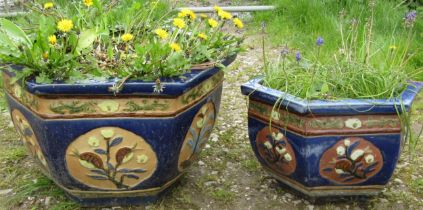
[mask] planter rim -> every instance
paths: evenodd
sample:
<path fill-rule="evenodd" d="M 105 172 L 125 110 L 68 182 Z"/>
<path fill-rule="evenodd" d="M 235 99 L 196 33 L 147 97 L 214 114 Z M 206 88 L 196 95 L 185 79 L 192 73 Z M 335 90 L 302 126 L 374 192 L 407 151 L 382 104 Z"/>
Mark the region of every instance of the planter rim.
<path fill-rule="evenodd" d="M 401 105 L 403 105 L 408 113 L 414 99 L 423 87 L 423 82 L 415 81 L 411 81 L 405 90 L 399 97 L 391 99 L 352 99 L 330 100 L 311 100 L 309 101 L 284 92 L 267 87 L 261 84 L 264 78 L 260 77 L 251 80 L 241 86 L 242 95 L 243 94 L 251 98 L 271 104 L 275 104 L 278 99 L 282 97 L 285 98 L 280 103 L 280 109 L 286 109 L 289 111 L 302 115 L 314 114 L 317 115 L 352 115 L 375 114 L 395 114 L 401 111 Z"/>
<path fill-rule="evenodd" d="M 154 90 L 155 81 L 130 80 L 125 83 L 122 90 L 119 93 L 119 95 L 144 95 L 172 97 L 180 95 L 204 81 L 212 76 L 217 72 L 221 70 L 217 67 L 210 67 L 212 68 L 204 69 L 192 68 L 190 72 L 179 77 L 167 78 L 161 78 L 161 84 L 165 86 L 162 93 L 155 93 Z M 98 81 L 92 80 L 92 82 L 88 83 L 67 84 L 62 82 L 55 82 L 51 84 L 42 84 L 36 83 L 34 78 L 32 78 L 25 81 L 26 90 L 35 95 L 113 95 L 113 93 L 108 89 L 117 83 L 118 79 L 114 78 L 104 81 Z M 236 55 L 227 58 L 221 63 L 225 66 L 229 66 L 236 58 Z M 7 71 L 3 72 L 11 77 L 15 76 L 14 73 Z M 18 65 L 16 70 L 20 70 Z"/>

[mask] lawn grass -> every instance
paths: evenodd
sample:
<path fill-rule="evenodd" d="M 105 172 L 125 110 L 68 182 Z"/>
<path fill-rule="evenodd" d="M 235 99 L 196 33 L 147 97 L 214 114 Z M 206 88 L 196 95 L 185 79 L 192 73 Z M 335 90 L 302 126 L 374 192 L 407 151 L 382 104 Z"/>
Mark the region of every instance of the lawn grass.
<path fill-rule="evenodd" d="M 253 25 L 252 29 L 253 33 L 260 33 L 262 22 L 266 23 L 267 42 L 275 47 L 287 45 L 291 48 L 300 50 L 304 57 L 310 58 L 314 56 L 315 52 L 313 48 L 316 42 L 316 38 L 320 36 L 324 38 L 325 43 L 320 54 L 319 60 L 323 63 L 328 63 L 333 62 L 333 56 L 334 52 L 338 52 L 341 41 L 339 26 L 346 23 L 341 20 L 340 14 L 343 10 L 344 18 L 347 22 L 354 19 L 364 24 L 369 16 L 369 8 L 367 0 L 348 1 L 349 0 L 321 0 L 317 1 L 303 0 L 262 0 L 262 4 L 271 4 L 277 6 L 276 11 L 262 12 L 255 13 L 253 20 Z M 381 0 L 376 0 L 375 14 L 374 37 L 372 45 L 374 51 L 380 49 L 386 49 L 393 45 L 397 46 L 398 50 L 406 48 L 407 31 L 403 26 L 403 17 L 410 8 L 406 5 L 402 5 L 400 0 L 391 1 Z M 423 23 L 422 19 L 423 7 L 417 7 L 418 18 L 416 22 L 413 43 L 410 47 L 410 53 L 417 53 L 409 63 L 409 71 L 423 67 L 423 53 L 421 44 L 423 40 Z M 423 73 L 414 76 L 415 80 L 423 81 Z"/>

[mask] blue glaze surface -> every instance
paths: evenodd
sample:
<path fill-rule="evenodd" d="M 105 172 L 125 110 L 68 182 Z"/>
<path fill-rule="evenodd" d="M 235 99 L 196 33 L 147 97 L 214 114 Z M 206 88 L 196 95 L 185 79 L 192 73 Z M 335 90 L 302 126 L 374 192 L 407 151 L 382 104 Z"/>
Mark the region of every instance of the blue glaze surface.
<path fill-rule="evenodd" d="M 161 78 L 161 83 L 164 87 L 162 94 L 154 93 L 154 89 L 155 81 L 126 81 L 123 88 L 119 93 L 119 95 L 131 94 L 140 95 L 172 96 L 178 96 L 201 83 L 212 76 L 220 70 L 219 68 L 215 67 L 207 70 L 199 70 L 194 69 L 189 73 L 187 73 L 181 77 L 171 78 Z M 107 81 L 90 81 L 90 83 L 85 84 L 68 84 L 58 81 L 57 81 L 52 84 L 40 84 L 36 83 L 34 78 L 33 78 L 26 81 L 26 87 L 29 92 L 38 95 L 94 95 L 113 95 L 113 93 L 108 89 L 117 83 L 119 79 L 111 79 Z M 227 66 L 235 60 L 236 56 L 234 56 L 227 59 L 223 62 L 223 65 Z M 14 70 L 20 70 L 23 68 L 14 66 Z M 10 72 L 5 72 L 13 77 L 14 74 Z"/>
<path fill-rule="evenodd" d="M 312 114 L 317 115 L 352 115 L 375 114 L 396 114 L 398 110 L 400 112 L 402 103 L 408 112 L 414 99 L 423 86 L 423 82 L 411 82 L 404 92 L 398 98 L 385 100 L 386 99 L 380 99 L 376 100 L 370 99 L 354 99 L 336 100 L 332 101 L 328 100 L 314 100 L 308 101 L 280 91 L 261 85 L 262 79 L 258 78 L 250 81 L 241 86 L 241 90 L 243 94 L 249 96 L 254 99 L 259 100 L 272 105 L 280 98 L 284 98 L 281 102 L 281 109 L 287 108 L 290 111 L 302 115 Z"/>
<path fill-rule="evenodd" d="M 288 177 L 302 184 L 307 187 L 330 186 L 336 186 L 340 185 L 323 178 L 320 174 L 319 162 L 324 152 L 341 140 L 351 137 L 362 137 L 376 146 L 381 151 L 384 160 L 382 170 L 374 176 L 362 183 L 350 185 L 351 186 L 376 185 L 385 185 L 389 180 L 393 173 L 399 156 L 401 139 L 401 134 L 395 134 L 355 135 L 311 136 L 302 136 L 288 130 L 282 129 L 278 129 L 283 133 L 284 133 L 294 150 L 297 162 L 297 167 L 294 173 L 290 174 Z M 257 134 L 260 130 L 269 125 L 268 124 L 250 117 L 248 120 L 250 143 L 256 156 L 261 164 L 267 165 L 264 159 L 259 155 L 256 142 Z"/>

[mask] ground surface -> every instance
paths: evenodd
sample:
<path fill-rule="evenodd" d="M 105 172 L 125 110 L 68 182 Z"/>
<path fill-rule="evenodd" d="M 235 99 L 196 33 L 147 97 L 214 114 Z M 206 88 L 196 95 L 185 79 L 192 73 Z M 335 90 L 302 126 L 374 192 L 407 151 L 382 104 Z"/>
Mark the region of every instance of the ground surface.
<path fill-rule="evenodd" d="M 144 207 L 116 207 L 112 209 L 229 209 L 233 210 L 260 209 L 394 209 L 423 209 L 423 146 L 418 147 L 416 158 L 412 161 L 408 159 L 407 151 L 404 151 L 393 177 L 381 195 L 368 199 L 357 199 L 326 201 L 312 203 L 279 186 L 274 179 L 262 170 L 251 149 L 247 133 L 247 100 L 240 92 L 240 85 L 259 74 L 261 63 L 259 43 L 260 37 L 252 34 L 246 41 L 246 47 L 248 51 L 240 54 L 235 62 L 227 69 L 222 101 L 219 117 L 213 133 L 201 156 L 200 160 L 193 165 L 182 179 L 157 203 Z M 8 113 L 4 111 L 0 115 L 0 209 L 80 209 L 77 205 L 66 198 L 61 190 L 39 172 L 33 162 L 27 155 L 11 123 Z M 418 109 L 415 114 L 415 127 L 422 126 L 418 122 L 423 122 L 423 101 L 421 98 L 416 104 Z M 195 1 L 194 5 L 201 5 L 206 1 Z"/>

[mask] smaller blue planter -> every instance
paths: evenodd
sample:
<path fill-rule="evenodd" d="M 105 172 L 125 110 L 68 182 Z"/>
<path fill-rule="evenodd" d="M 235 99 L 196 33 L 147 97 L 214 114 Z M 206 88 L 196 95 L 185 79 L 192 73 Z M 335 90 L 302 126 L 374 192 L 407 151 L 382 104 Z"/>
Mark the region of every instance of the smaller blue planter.
<path fill-rule="evenodd" d="M 216 67 L 203 70 L 194 70 L 182 78 L 162 79 L 163 92 L 159 93 L 154 92 L 155 82 L 133 81 L 127 83 L 119 94 L 115 95 L 109 90 L 117 82 L 113 80 L 106 82 L 94 82 L 87 84 L 66 84 L 59 82 L 51 84 L 38 84 L 31 80 L 26 81 L 22 87 L 20 82 L 11 85 L 10 81 L 15 75 L 10 72 L 4 72 L 4 84 L 13 122 L 22 139 L 24 144 L 40 166 L 45 175 L 49 177 L 74 200 L 84 206 L 121 206 L 145 204 L 156 200 L 176 181 L 198 156 L 211 133 L 219 110 L 224 73 Z M 223 63 L 227 65 L 233 61 L 234 57 Z"/>
<path fill-rule="evenodd" d="M 261 79 L 255 79 L 243 85 L 241 89 L 243 94 L 249 97 L 248 121 L 250 142 L 255 153 L 261 165 L 279 181 L 304 194 L 311 197 L 365 195 L 373 195 L 379 193 L 391 178 L 399 156 L 402 138 L 401 124 L 398 115 L 402 110 L 409 111 L 414 99 L 423 86 L 421 82 L 412 82 L 398 99 L 386 100 L 349 100 L 327 101 L 319 100 L 307 101 L 279 91 L 261 85 Z M 276 105 L 279 98 L 284 98 Z"/>

